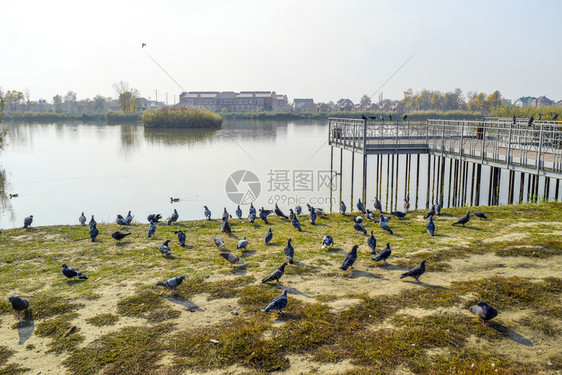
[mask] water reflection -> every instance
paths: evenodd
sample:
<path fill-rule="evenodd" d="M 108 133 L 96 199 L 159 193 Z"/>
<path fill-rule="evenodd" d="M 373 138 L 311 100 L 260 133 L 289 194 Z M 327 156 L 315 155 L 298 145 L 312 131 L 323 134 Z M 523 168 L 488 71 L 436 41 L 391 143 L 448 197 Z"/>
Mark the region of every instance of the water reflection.
<path fill-rule="evenodd" d="M 151 144 L 156 144 L 163 143 L 167 145 L 192 145 L 204 141 L 208 141 L 215 136 L 215 134 L 220 130 L 216 129 L 156 129 L 144 128 L 143 134 L 145 140 Z"/>
<path fill-rule="evenodd" d="M 4 215 L 7 213 L 11 221 L 14 221 L 15 217 L 14 211 L 10 200 L 9 193 L 10 186 L 7 180 L 7 174 L 5 169 L 0 168 L 0 207 L 3 214 Z"/>

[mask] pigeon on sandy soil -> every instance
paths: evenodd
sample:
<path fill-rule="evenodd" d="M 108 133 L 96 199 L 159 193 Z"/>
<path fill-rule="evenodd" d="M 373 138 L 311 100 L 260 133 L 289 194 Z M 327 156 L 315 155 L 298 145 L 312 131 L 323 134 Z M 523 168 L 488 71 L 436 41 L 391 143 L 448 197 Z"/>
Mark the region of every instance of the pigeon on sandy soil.
<path fill-rule="evenodd" d="M 85 226 L 86 224 L 86 216 L 85 218 L 84 212 L 82 212 L 79 218 L 79 221 L 82 226 Z"/>
<path fill-rule="evenodd" d="M 283 275 L 286 267 L 288 263 L 286 262 L 285 262 L 276 270 L 268 276 L 263 279 L 261 283 L 268 283 L 266 282 L 276 281 L 278 285 L 279 283 L 280 285 L 280 279 Z"/>
<path fill-rule="evenodd" d="M 387 232 L 392 235 L 393 233 L 392 229 L 389 226 L 382 214 L 380 216 L 380 220 L 379 225 L 382 230 Z"/>
<path fill-rule="evenodd" d="M 366 229 L 365 229 L 361 223 L 357 222 L 355 222 L 353 226 L 354 228 L 357 232 L 361 232 L 366 235 L 367 233 Z"/>
<path fill-rule="evenodd" d="M 273 237 L 272 230 L 270 227 L 268 231 L 266 234 L 264 239 L 265 245 L 269 245 L 269 244 L 272 240 Z"/>
<path fill-rule="evenodd" d="M 172 241 L 169 240 L 166 240 L 164 243 L 159 246 L 159 250 L 163 255 L 167 256 L 171 255 L 171 251 L 168 244 Z"/>
<path fill-rule="evenodd" d="M 24 229 L 30 227 L 32 223 L 33 219 L 33 215 L 29 215 L 31 216 L 25 218 L 24 221 L 24 225 L 23 227 Z"/>
<path fill-rule="evenodd" d="M 382 213 L 382 205 L 380 201 L 379 202 L 378 197 L 375 197 L 374 206 L 375 210 L 377 210 Z"/>
<path fill-rule="evenodd" d="M 434 236 L 435 232 L 435 225 L 433 221 L 433 217 L 431 216 L 430 215 L 429 220 L 426 224 L 426 229 L 430 236 Z"/>
<path fill-rule="evenodd" d="M 220 237 L 214 237 L 213 239 L 216 246 L 220 248 L 220 247 L 224 247 L 226 246 L 224 240 Z"/>
<path fill-rule="evenodd" d="M 266 307 L 262 309 L 262 311 L 268 313 L 273 310 L 275 310 L 280 314 L 284 313 L 281 311 L 286 307 L 288 302 L 287 297 L 287 290 L 285 290 L 282 295 L 275 297 Z"/>
<path fill-rule="evenodd" d="M 211 219 L 211 212 L 205 204 L 204 209 L 204 215 L 209 222 Z"/>
<path fill-rule="evenodd" d="M 238 219 L 241 219 L 242 217 L 242 211 L 240 207 L 240 205 L 238 205 L 236 210 L 235 213 Z"/>
<path fill-rule="evenodd" d="M 497 310 L 483 302 L 478 302 L 477 304 L 470 307 L 470 311 L 475 314 L 482 319 L 482 326 L 484 326 L 488 325 L 488 321 L 496 317 L 498 313 Z"/>
<path fill-rule="evenodd" d="M 220 256 L 227 260 L 229 263 L 230 261 L 229 267 L 233 267 L 233 264 L 237 264 L 246 265 L 246 263 L 239 258 L 239 257 L 234 254 L 230 252 L 224 252 L 220 253 Z"/>
<path fill-rule="evenodd" d="M 343 215 L 347 214 L 346 213 L 346 206 L 344 202 L 342 200 L 340 203 L 340 213 Z"/>
<path fill-rule="evenodd" d="M 119 242 L 127 236 L 132 234 L 130 233 L 125 233 L 118 231 L 116 231 L 112 233 L 111 237 Z"/>
<path fill-rule="evenodd" d="M 97 223 L 94 218 L 94 215 L 92 215 L 91 220 L 89 222 L 89 227 L 92 228 L 92 226 L 96 226 L 97 224 Z"/>
<path fill-rule="evenodd" d="M 150 214 L 147 218 L 147 220 L 148 222 L 153 221 L 155 223 L 159 222 L 162 218 L 162 215 L 160 214 Z"/>
<path fill-rule="evenodd" d="M 63 264 L 62 267 L 62 274 L 68 278 L 73 278 L 77 277 L 77 278 L 85 280 L 89 278 L 80 272 L 73 269 L 69 267 L 65 264 Z"/>
<path fill-rule="evenodd" d="M 10 298 L 9 296 L 9 301 L 12 305 L 12 307 L 17 313 L 17 320 L 20 320 L 20 316 L 21 312 L 27 310 L 29 307 L 30 303 L 28 299 L 24 299 L 17 296 L 11 296 Z"/>
<path fill-rule="evenodd" d="M 466 223 L 468 223 L 470 219 L 470 213 L 472 212 L 468 211 L 466 215 L 462 217 L 457 221 L 454 223 L 451 224 L 453 225 L 462 224 L 463 226 L 464 227 Z"/>
<path fill-rule="evenodd" d="M 275 213 L 278 217 L 282 217 L 283 218 L 288 219 L 288 218 L 279 208 L 277 204 L 275 204 Z"/>
<path fill-rule="evenodd" d="M 358 199 L 357 208 L 358 210 L 364 214 L 366 213 L 366 211 L 362 202 L 361 203 L 361 199 Z"/>
<path fill-rule="evenodd" d="M 389 243 L 387 243 L 386 247 L 377 255 L 373 258 L 371 259 L 375 261 L 379 261 L 381 260 L 385 262 L 385 264 L 387 264 L 387 260 L 390 256 L 392 252 Z"/>
<path fill-rule="evenodd" d="M 358 245 L 354 245 L 351 251 L 346 254 L 345 258 L 341 267 L 340 268 L 345 271 L 349 268 L 353 269 L 353 265 L 355 262 L 357 258 L 357 253 Z"/>
<path fill-rule="evenodd" d="M 116 224 L 123 226 L 127 226 L 130 224 L 127 221 L 122 215 L 119 214 L 117 215 Z"/>
<path fill-rule="evenodd" d="M 150 238 L 154 235 L 156 231 L 156 227 L 152 220 L 151 222 L 150 220 L 150 224 L 148 228 L 148 232 L 147 237 Z"/>
<path fill-rule="evenodd" d="M 168 221 L 168 225 L 172 225 L 170 224 L 177 222 L 178 218 L 179 220 L 179 215 L 176 209 L 174 209 L 174 211 L 169 220 Z"/>
<path fill-rule="evenodd" d="M 372 255 L 376 255 L 376 239 L 373 233 L 373 231 L 371 231 L 371 235 L 368 240 L 368 244 L 370 252 Z"/>
<path fill-rule="evenodd" d="M 238 242 L 236 249 L 241 249 L 246 250 L 248 245 L 248 242 L 245 235 L 243 238 L 243 239 Z"/>
<path fill-rule="evenodd" d="M 224 218 L 223 216 L 221 223 L 221 232 L 229 234 L 231 234 L 231 229 L 230 225 L 228 221 L 228 218 Z"/>
<path fill-rule="evenodd" d="M 133 217 L 131 213 L 131 210 L 129 210 L 127 216 L 126 215 L 126 220 L 129 225 L 131 225 L 132 221 L 133 221 Z"/>
<path fill-rule="evenodd" d="M 98 235 L 99 235 L 99 231 L 97 228 L 96 224 L 95 224 L 91 226 L 90 225 L 89 234 L 92 242 L 95 242 Z"/>
<path fill-rule="evenodd" d="M 321 248 L 325 248 L 329 246 L 333 246 L 334 245 L 334 241 L 332 236 L 331 235 L 328 235 L 324 236 Z"/>
<path fill-rule="evenodd" d="M 418 283 L 419 283 L 419 278 L 425 271 L 425 267 L 426 259 L 422 260 L 420 264 L 409 271 L 402 274 L 400 278 L 411 277 L 415 278 Z"/>
<path fill-rule="evenodd" d="M 174 295 L 177 292 L 176 289 L 183 281 L 186 277 L 184 275 L 180 275 L 182 276 L 172 278 L 166 281 L 157 283 L 156 286 L 160 286 L 165 287 L 171 290 L 171 291 Z"/>
<path fill-rule="evenodd" d="M 286 246 L 284 249 L 284 254 L 285 254 L 287 258 L 289 263 L 292 264 L 294 263 L 294 249 L 291 243 L 292 239 L 290 237 Z"/>
<path fill-rule="evenodd" d="M 471 213 L 478 217 L 479 218 L 483 219 L 488 220 L 487 216 L 484 213 L 480 212 L 472 211 Z"/>
<path fill-rule="evenodd" d="M 186 236 L 185 232 L 181 231 L 177 231 L 173 232 L 177 235 L 178 240 L 180 244 L 180 246 L 185 247 Z"/>

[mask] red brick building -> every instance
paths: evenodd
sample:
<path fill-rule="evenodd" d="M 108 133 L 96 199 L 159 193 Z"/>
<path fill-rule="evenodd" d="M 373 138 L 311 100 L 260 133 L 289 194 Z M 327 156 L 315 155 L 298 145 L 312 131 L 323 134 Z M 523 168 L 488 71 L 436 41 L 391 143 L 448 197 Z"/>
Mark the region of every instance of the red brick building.
<path fill-rule="evenodd" d="M 219 112 L 223 111 L 232 112 L 250 112 L 273 111 L 284 111 L 290 109 L 287 96 L 277 94 L 273 91 L 242 91 L 239 93 L 234 92 L 202 91 L 190 91 L 181 94 L 178 106 L 203 108 L 210 111 Z"/>

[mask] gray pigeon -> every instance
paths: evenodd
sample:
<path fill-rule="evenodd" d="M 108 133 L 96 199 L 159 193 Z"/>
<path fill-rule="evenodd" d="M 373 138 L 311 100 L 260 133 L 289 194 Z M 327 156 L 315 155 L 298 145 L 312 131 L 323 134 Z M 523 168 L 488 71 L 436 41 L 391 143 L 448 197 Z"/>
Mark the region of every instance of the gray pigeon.
<path fill-rule="evenodd" d="M 376 255 L 376 239 L 373 233 L 373 231 L 371 231 L 371 235 L 368 240 L 368 244 L 370 252 L 372 255 Z"/>
<path fill-rule="evenodd" d="M 222 217 L 223 221 L 225 219 L 233 218 L 232 217 L 228 212 L 225 206 L 224 209 Z"/>
<path fill-rule="evenodd" d="M 404 203 L 403 207 L 405 212 L 407 212 L 409 210 L 410 206 L 409 200 L 406 197 L 404 200 Z"/>
<path fill-rule="evenodd" d="M 269 245 L 269 244 L 272 240 L 273 237 L 272 230 L 270 227 L 267 233 L 266 233 L 264 241 L 265 241 L 265 245 Z"/>
<path fill-rule="evenodd" d="M 10 298 L 9 296 L 9 301 L 12 305 L 12 307 L 17 313 L 17 319 L 20 320 L 20 313 L 23 311 L 27 310 L 29 307 L 30 303 L 28 299 L 24 299 L 17 296 L 11 296 Z"/>
<path fill-rule="evenodd" d="M 22 228 L 27 228 L 31 226 L 33 219 L 33 215 L 29 215 L 31 216 L 25 218 L 24 221 L 24 227 Z"/>
<path fill-rule="evenodd" d="M 226 246 L 224 240 L 220 237 L 214 237 L 214 239 L 213 239 L 216 246 L 220 248 L 220 247 L 224 247 Z"/>
<path fill-rule="evenodd" d="M 291 244 L 292 239 L 290 237 L 286 246 L 284 249 L 284 254 L 285 254 L 287 258 L 289 263 L 292 264 L 294 263 L 294 249 L 292 245 Z"/>
<path fill-rule="evenodd" d="M 363 203 L 362 204 L 361 199 L 358 199 L 357 208 L 358 210 L 364 214 L 366 213 Z"/>
<path fill-rule="evenodd" d="M 382 205 L 380 201 L 379 202 L 378 197 L 375 197 L 374 206 L 375 210 L 376 210 L 382 213 Z"/>
<path fill-rule="evenodd" d="M 127 221 L 122 215 L 119 214 L 117 215 L 116 224 L 123 226 L 127 226 L 130 224 Z"/>
<path fill-rule="evenodd" d="M 279 208 L 277 204 L 275 204 L 275 209 L 274 211 L 277 216 L 280 217 L 287 219 L 289 218 L 279 209 Z"/>
<path fill-rule="evenodd" d="M 341 200 L 340 207 L 340 213 L 343 215 L 347 214 L 346 213 L 346 206 L 344 202 L 342 201 Z"/>
<path fill-rule="evenodd" d="M 349 268 L 353 269 L 353 265 L 355 262 L 357 258 L 357 253 L 358 245 L 354 245 L 352 249 L 349 253 L 347 253 L 342 265 L 340 268 L 345 271 Z"/>
<path fill-rule="evenodd" d="M 369 220 L 375 220 L 375 217 L 373 212 L 367 209 L 366 212 L 366 218 Z"/>
<path fill-rule="evenodd" d="M 407 215 L 403 212 L 399 211 L 395 211 L 391 212 L 391 215 L 395 216 L 399 218 L 402 218 L 406 216 Z"/>
<path fill-rule="evenodd" d="M 228 218 L 223 217 L 221 223 L 221 232 L 229 234 L 231 234 L 231 229 L 230 225 L 228 221 Z"/>
<path fill-rule="evenodd" d="M 62 267 L 62 274 L 68 278 L 73 278 L 77 277 L 77 278 L 85 280 L 89 278 L 80 272 L 73 269 L 69 267 L 65 264 L 63 264 Z"/>
<path fill-rule="evenodd" d="M 155 234 L 156 230 L 156 226 L 154 225 L 153 221 L 150 221 L 150 224 L 148 228 L 148 238 L 150 238 Z"/>
<path fill-rule="evenodd" d="M 367 233 L 366 229 L 365 229 L 361 223 L 357 222 L 355 222 L 353 226 L 354 228 L 357 232 L 361 232 L 366 235 Z"/>
<path fill-rule="evenodd" d="M 290 209 L 289 210 L 289 219 L 292 221 L 295 217 L 296 215 L 292 208 Z"/>
<path fill-rule="evenodd" d="M 173 294 L 177 292 L 175 288 L 179 286 L 183 281 L 186 277 L 184 275 L 180 275 L 182 276 L 172 278 L 164 282 L 159 282 L 155 285 L 165 287 L 170 289 Z"/>
<path fill-rule="evenodd" d="M 94 215 L 92 215 L 91 220 L 89 222 L 89 227 L 92 228 L 92 226 L 96 226 L 97 224 L 97 223 L 94 218 Z"/>
<path fill-rule="evenodd" d="M 472 215 L 473 214 L 479 218 L 483 219 L 488 220 L 487 216 L 483 213 L 481 212 L 471 211 Z"/>
<path fill-rule="evenodd" d="M 422 260 L 420 264 L 409 271 L 402 274 L 400 278 L 411 277 L 415 278 L 418 283 L 419 283 L 419 278 L 425 271 L 425 267 L 426 259 Z"/>
<path fill-rule="evenodd" d="M 170 241 L 171 240 L 166 240 L 164 243 L 159 246 L 159 250 L 162 254 L 166 256 L 170 256 L 171 255 L 171 251 L 168 245 Z"/>
<path fill-rule="evenodd" d="M 464 228 L 466 222 L 467 224 L 470 219 L 470 213 L 472 212 L 468 211 L 466 215 L 462 217 L 457 221 L 454 223 L 451 224 L 453 225 L 462 224 Z"/>
<path fill-rule="evenodd" d="M 253 203 L 250 203 L 249 213 L 252 214 L 256 215 L 256 210 L 254 206 L 253 207 Z"/>
<path fill-rule="evenodd" d="M 280 314 L 284 313 L 281 311 L 286 307 L 288 302 L 287 297 L 287 290 L 284 290 L 283 294 L 274 298 L 262 311 L 268 313 L 273 310 L 275 310 Z"/>
<path fill-rule="evenodd" d="M 302 231 L 299 220 L 298 219 L 296 215 L 295 215 L 291 222 L 294 228 L 298 230 L 298 231 Z"/>
<path fill-rule="evenodd" d="M 181 231 L 176 231 L 174 232 L 177 236 L 179 242 L 182 247 L 185 247 L 186 236 L 185 232 Z"/>
<path fill-rule="evenodd" d="M 79 221 L 82 226 L 85 226 L 86 224 L 86 216 L 85 218 L 84 212 L 82 212 L 79 218 Z"/>
<path fill-rule="evenodd" d="M 116 240 L 119 242 L 127 236 L 132 234 L 130 233 L 125 233 L 118 231 L 114 231 L 111 236 Z"/>
<path fill-rule="evenodd" d="M 354 218 L 354 222 L 357 223 L 361 223 L 363 222 L 363 218 L 361 216 L 357 216 Z"/>
<path fill-rule="evenodd" d="M 426 229 L 430 236 L 434 236 L 435 232 L 435 225 L 433 221 L 433 217 L 431 215 L 429 218 L 429 222 L 426 223 Z"/>
<path fill-rule="evenodd" d="M 498 313 L 497 310 L 483 302 L 478 302 L 477 304 L 470 307 L 470 311 L 475 314 L 483 320 L 482 325 L 483 326 L 485 326 L 489 323 L 487 322 L 497 316 Z"/>
<path fill-rule="evenodd" d="M 262 221 L 267 225 L 269 225 L 268 219 L 267 218 L 268 214 L 261 208 L 259 211 L 259 216 Z"/>
<path fill-rule="evenodd" d="M 310 222 L 311 225 L 316 225 L 315 222 L 317 215 L 315 211 L 316 210 L 312 210 L 309 214 Z"/>
<path fill-rule="evenodd" d="M 441 214 L 441 205 L 439 203 L 435 203 L 433 207 L 437 215 L 440 216 Z"/>
<path fill-rule="evenodd" d="M 204 205 L 204 215 L 207 219 L 208 220 L 210 221 L 211 219 L 211 212 L 206 205 L 205 207 Z"/>
<path fill-rule="evenodd" d="M 423 218 L 426 219 L 432 216 L 436 215 L 436 211 L 434 206 L 433 206 L 430 211 L 425 214 Z"/>
<path fill-rule="evenodd" d="M 99 235 L 99 231 L 97 228 L 96 224 L 92 224 L 94 225 L 90 226 L 89 233 L 90 237 L 92 242 L 95 242 L 98 235 Z"/>
<path fill-rule="evenodd" d="M 172 225 L 170 224 L 177 222 L 178 218 L 179 220 L 179 215 L 176 209 L 174 209 L 174 211 L 169 220 L 168 221 L 168 225 Z"/>
<path fill-rule="evenodd" d="M 161 214 L 150 214 L 147 218 L 147 220 L 148 222 L 153 221 L 155 223 L 159 222 L 161 220 L 162 216 Z"/>
<path fill-rule="evenodd" d="M 286 262 L 285 262 L 276 270 L 268 276 L 262 280 L 262 283 L 268 283 L 266 282 L 276 281 L 278 285 L 279 283 L 280 285 L 280 279 L 283 275 L 286 267 L 288 263 Z"/>
<path fill-rule="evenodd" d="M 131 210 L 129 210 L 127 216 L 126 215 L 126 220 L 129 225 L 131 225 L 132 221 L 133 221 L 133 217 L 131 213 Z"/>
<path fill-rule="evenodd" d="M 382 230 L 385 231 L 389 232 L 392 236 L 393 232 L 392 230 L 389 226 L 382 214 L 380 216 L 380 220 L 379 225 Z"/>
<path fill-rule="evenodd" d="M 334 245 L 334 241 L 332 236 L 331 235 L 327 235 L 323 237 L 322 247 L 320 248 L 325 248 L 329 246 L 333 246 Z"/>
<path fill-rule="evenodd" d="M 248 245 L 248 242 L 245 235 L 242 240 L 239 241 L 237 246 L 236 249 L 242 249 L 246 250 Z"/>
<path fill-rule="evenodd" d="M 236 210 L 235 212 L 238 219 L 241 219 L 242 217 L 242 211 L 240 207 L 240 205 L 238 205 Z"/>
<path fill-rule="evenodd" d="M 252 224 L 253 224 L 256 218 L 256 213 L 254 212 L 250 212 L 248 218 L 249 222 Z"/>
<path fill-rule="evenodd" d="M 234 254 L 230 252 L 223 252 L 219 254 L 225 259 L 230 262 L 229 267 L 231 267 L 234 265 L 232 264 L 237 264 L 246 265 L 246 263 L 239 258 L 239 257 Z"/>
<path fill-rule="evenodd" d="M 389 244 L 388 242 L 386 246 L 379 254 L 372 258 L 372 260 L 377 261 L 383 260 L 385 263 L 386 264 L 387 264 L 387 260 L 390 256 L 392 252 Z"/>
<path fill-rule="evenodd" d="M 302 211 L 302 207 L 299 205 L 297 205 L 295 209 L 295 211 L 297 215 L 301 215 Z"/>

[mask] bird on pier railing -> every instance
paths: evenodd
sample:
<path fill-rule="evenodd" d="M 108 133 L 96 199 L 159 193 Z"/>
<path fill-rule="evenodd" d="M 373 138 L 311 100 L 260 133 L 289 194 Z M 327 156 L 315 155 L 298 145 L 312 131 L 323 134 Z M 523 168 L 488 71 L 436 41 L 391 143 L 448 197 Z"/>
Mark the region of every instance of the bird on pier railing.
<path fill-rule="evenodd" d="M 393 115 L 389 114 L 389 121 L 392 121 L 392 116 Z"/>
<path fill-rule="evenodd" d="M 556 113 L 552 118 L 552 120 L 557 120 L 558 116 L 558 113 Z"/>
<path fill-rule="evenodd" d="M 404 114 L 402 118 L 403 121 L 407 119 L 408 115 L 406 114 Z"/>
<path fill-rule="evenodd" d="M 364 115 L 362 114 L 361 118 L 364 120 L 368 120 L 368 118 Z"/>
<path fill-rule="evenodd" d="M 517 121 L 516 118 L 515 114 L 513 117 L 513 124 L 515 125 Z"/>
<path fill-rule="evenodd" d="M 142 43 L 141 48 L 142 48 L 146 47 L 146 43 Z"/>
<path fill-rule="evenodd" d="M 542 115 L 540 112 L 538 115 L 538 120 L 541 120 L 542 119 Z"/>
<path fill-rule="evenodd" d="M 529 127 L 532 126 L 534 118 L 534 117 L 532 114 L 528 121 L 528 125 Z"/>
<path fill-rule="evenodd" d="M 368 117 L 374 121 L 376 121 L 377 117 L 375 116 L 370 116 Z"/>

